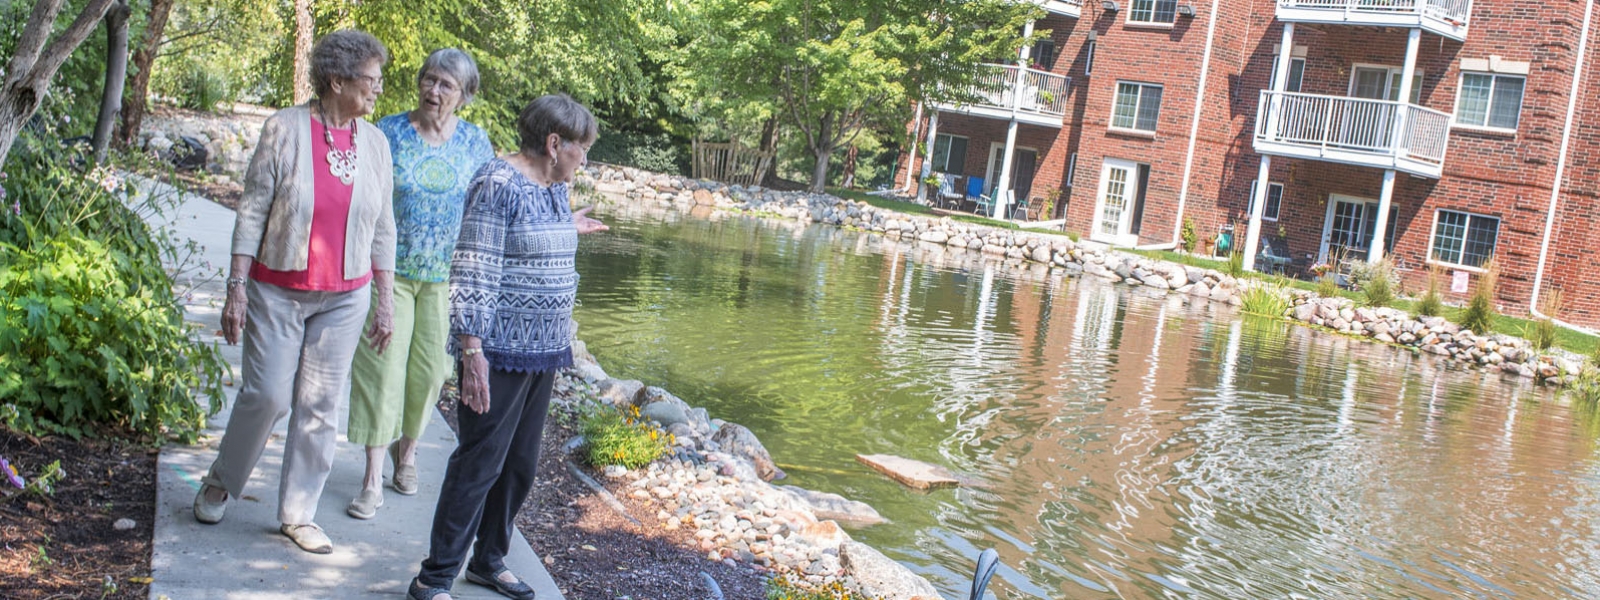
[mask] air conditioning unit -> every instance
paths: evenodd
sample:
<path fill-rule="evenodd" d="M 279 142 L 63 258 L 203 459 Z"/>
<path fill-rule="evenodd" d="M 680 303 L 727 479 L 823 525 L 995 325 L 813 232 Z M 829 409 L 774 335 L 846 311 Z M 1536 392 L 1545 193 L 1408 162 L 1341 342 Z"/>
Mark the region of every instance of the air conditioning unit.
<path fill-rule="evenodd" d="M 1195 17 L 1196 11 L 1193 5 L 1179 5 L 1176 9 L 1177 15 L 1187 17 Z"/>

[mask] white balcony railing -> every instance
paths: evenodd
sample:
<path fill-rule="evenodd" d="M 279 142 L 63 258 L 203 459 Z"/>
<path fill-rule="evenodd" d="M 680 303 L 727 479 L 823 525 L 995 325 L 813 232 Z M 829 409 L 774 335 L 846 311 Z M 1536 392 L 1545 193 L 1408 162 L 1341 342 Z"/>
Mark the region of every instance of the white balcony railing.
<path fill-rule="evenodd" d="M 1308 22 L 1340 22 L 1358 25 L 1397 26 L 1420 27 L 1457 40 L 1464 40 L 1472 6 L 1472 0 L 1277 0 L 1277 15 L 1281 20 Z"/>
<path fill-rule="evenodd" d="M 1032 3 L 1041 6 L 1051 13 L 1074 18 L 1078 18 L 1081 16 L 1083 0 L 1027 0 Z"/>
<path fill-rule="evenodd" d="M 1422 176 L 1438 177 L 1446 154 L 1451 116 L 1446 113 L 1402 102 L 1272 91 L 1264 90 L 1261 94 L 1255 133 L 1256 149 L 1264 153 L 1323 159 L 1337 162 L 1397 169 Z"/>
<path fill-rule="evenodd" d="M 1056 116 L 1063 116 L 1066 111 L 1066 99 L 1070 86 L 1069 77 L 1032 69 L 1025 69 L 1019 82 L 1017 65 L 981 64 L 978 80 L 971 90 L 979 105 L 997 109 Z"/>

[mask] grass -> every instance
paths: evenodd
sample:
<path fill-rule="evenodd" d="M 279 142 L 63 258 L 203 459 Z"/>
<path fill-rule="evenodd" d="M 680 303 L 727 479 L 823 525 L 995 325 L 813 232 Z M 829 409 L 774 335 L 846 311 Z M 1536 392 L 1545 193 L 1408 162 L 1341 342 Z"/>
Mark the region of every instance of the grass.
<path fill-rule="evenodd" d="M 1245 312 L 1265 316 L 1282 318 L 1291 307 L 1291 301 L 1284 289 L 1277 285 L 1257 285 L 1245 291 L 1241 298 L 1241 307 Z"/>
<path fill-rule="evenodd" d="M 1063 236 L 1069 235 L 1064 231 L 1031 228 L 1022 229 L 1015 223 L 962 213 L 937 212 L 929 206 L 885 197 L 869 195 L 865 192 L 841 188 L 826 188 L 828 193 L 844 199 L 864 202 L 878 208 L 908 214 L 932 217 L 948 216 L 955 221 L 1004 229 L 1028 231 L 1034 233 Z"/>

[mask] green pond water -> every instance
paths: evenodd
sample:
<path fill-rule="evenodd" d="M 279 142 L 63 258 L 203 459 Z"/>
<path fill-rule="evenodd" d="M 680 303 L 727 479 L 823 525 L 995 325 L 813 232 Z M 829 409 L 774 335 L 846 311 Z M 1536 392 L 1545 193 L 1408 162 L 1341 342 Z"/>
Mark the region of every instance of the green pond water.
<path fill-rule="evenodd" d="M 616 207 L 600 209 L 612 231 L 584 238 L 579 256 L 581 336 L 611 375 L 659 385 L 719 418 L 746 425 L 758 435 L 794 484 L 868 502 L 893 522 L 851 532 L 928 577 L 950 597 L 964 597 L 978 551 L 996 547 L 1005 564 L 989 591 L 996 598 L 1403 598 L 1426 597 L 1541 598 L 1600 597 L 1600 463 L 1595 444 L 1600 418 L 1532 385 L 1285 323 L 1242 317 L 1234 309 L 1086 278 L 1016 270 L 961 253 L 826 227 L 783 224 L 742 217 L 718 220 Z M 923 493 L 904 488 L 854 461 L 866 453 L 894 454 L 944 465 L 974 482 L 968 487 Z"/>

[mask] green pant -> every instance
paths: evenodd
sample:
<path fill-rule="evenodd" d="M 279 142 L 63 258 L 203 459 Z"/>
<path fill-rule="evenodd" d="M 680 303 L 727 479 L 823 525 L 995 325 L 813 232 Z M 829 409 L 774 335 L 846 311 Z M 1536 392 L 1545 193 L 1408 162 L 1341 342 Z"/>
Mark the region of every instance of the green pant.
<path fill-rule="evenodd" d="M 351 372 L 352 384 L 347 438 L 352 443 L 370 447 L 387 446 L 402 435 L 413 440 L 420 438 L 452 367 L 446 348 L 448 333 L 448 282 L 422 282 L 396 276 L 394 287 L 394 331 L 390 346 L 379 355 L 364 338 L 357 350 Z M 369 313 L 367 325 L 370 329 L 372 317 Z"/>

